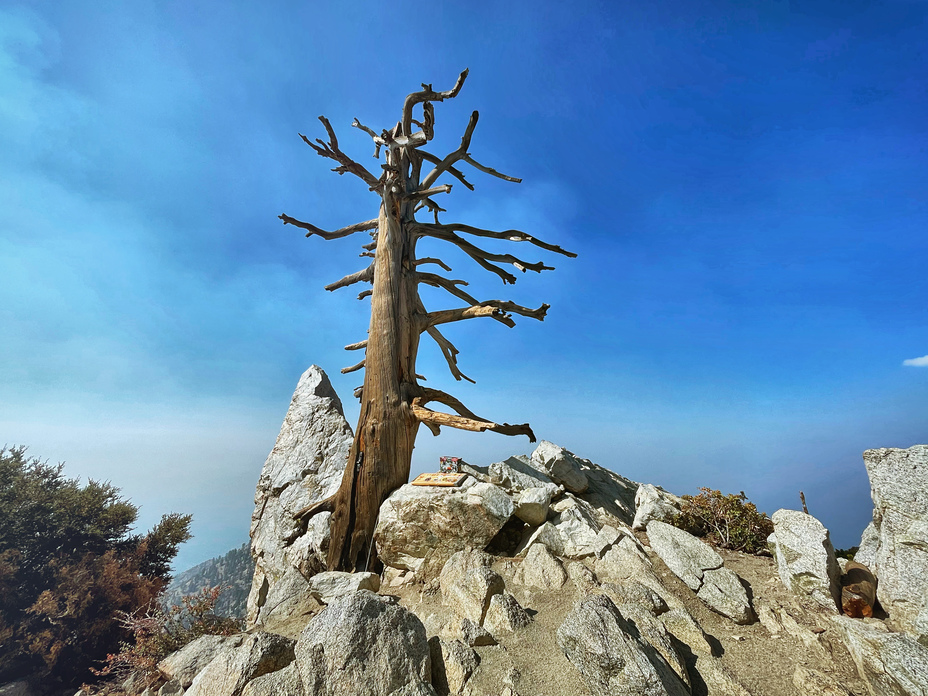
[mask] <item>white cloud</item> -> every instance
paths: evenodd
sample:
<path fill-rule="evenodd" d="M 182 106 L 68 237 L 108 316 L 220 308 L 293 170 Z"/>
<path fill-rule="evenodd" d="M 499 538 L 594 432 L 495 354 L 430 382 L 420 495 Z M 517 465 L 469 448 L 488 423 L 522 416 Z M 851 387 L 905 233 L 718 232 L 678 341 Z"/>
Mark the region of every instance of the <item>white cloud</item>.
<path fill-rule="evenodd" d="M 911 359 L 904 360 L 902 364 L 905 366 L 924 367 L 928 367 L 928 355 L 920 357 Z"/>

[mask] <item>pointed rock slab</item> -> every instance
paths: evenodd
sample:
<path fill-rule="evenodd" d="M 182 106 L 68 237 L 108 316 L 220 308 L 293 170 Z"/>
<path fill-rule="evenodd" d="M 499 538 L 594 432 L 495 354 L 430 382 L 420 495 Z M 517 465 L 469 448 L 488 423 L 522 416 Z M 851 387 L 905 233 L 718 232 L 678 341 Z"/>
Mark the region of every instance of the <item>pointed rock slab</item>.
<path fill-rule="evenodd" d="M 557 644 L 577 669 L 594 696 L 687 696 L 689 691 L 658 651 L 643 639 L 635 627 L 629 625 L 609 598 L 597 595 L 581 600 L 567 616 L 557 632 Z"/>
<path fill-rule="evenodd" d="M 674 642 L 675 639 L 662 622 L 651 613 L 646 607 L 633 603 L 616 605 L 619 612 L 629 625 L 637 630 L 641 638 L 655 648 L 667 662 L 674 672 L 687 687 L 691 687 L 690 677 L 687 671 L 685 658 L 678 649 Z"/>
<path fill-rule="evenodd" d="M 248 682 L 263 675 L 282 669 L 294 660 L 294 642 L 279 635 L 259 631 L 245 636 L 238 647 L 221 651 L 194 679 L 184 696 L 239 696 Z"/>
<path fill-rule="evenodd" d="M 296 663 L 307 696 L 344 696 L 348 694 L 363 694 L 371 696 L 388 696 L 422 682 L 431 683 L 431 659 L 425 628 L 416 616 L 399 605 L 387 603 L 371 592 L 362 590 L 336 599 L 306 626 L 295 647 Z"/>
<path fill-rule="evenodd" d="M 641 484 L 635 495 L 636 514 L 632 525 L 633 530 L 644 530 L 649 522 L 653 520 L 669 523 L 680 514 L 682 500 L 678 497 L 651 484 Z"/>
<path fill-rule="evenodd" d="M 837 624 L 860 675 L 868 685 L 873 696 L 928 696 L 928 648 L 906 634 L 889 632 L 883 628 L 860 620 L 836 615 L 832 620 Z"/>
<path fill-rule="evenodd" d="M 561 542 L 562 556 L 566 558 L 578 559 L 595 555 L 602 545 L 599 534 L 603 526 L 598 522 L 595 512 L 590 504 L 568 493 L 566 496 L 550 507 L 556 514 L 552 522 L 559 535 Z"/>
<path fill-rule="evenodd" d="M 747 593 L 739 577 L 731 570 L 723 567 L 723 559 L 708 545 L 690 534 L 671 525 L 654 520 L 648 524 L 648 537 L 652 548 L 668 567 L 690 587 L 712 609 L 739 624 L 753 623 L 755 617 Z"/>
<path fill-rule="evenodd" d="M 928 644 L 928 445 L 917 445 L 907 449 L 890 448 L 869 450 L 864 453 L 864 460 L 871 485 L 871 495 L 874 503 L 873 522 L 879 541 L 872 564 L 867 564 L 878 579 L 877 596 L 883 607 L 898 626 L 916 637 L 920 642 Z"/>
<path fill-rule="evenodd" d="M 380 587 L 380 576 L 374 573 L 364 572 L 351 573 L 338 571 L 330 571 L 316 574 L 309 582 L 309 593 L 322 604 L 329 604 L 335 599 L 346 594 L 360 590 L 369 590 L 376 593 Z"/>
<path fill-rule="evenodd" d="M 645 609 L 654 617 L 670 610 L 664 599 L 653 590 L 639 581 L 633 579 L 629 579 L 619 583 L 606 582 L 602 586 L 603 592 L 609 596 L 618 607 L 627 604 L 638 606 Z"/>
<path fill-rule="evenodd" d="M 810 598 L 824 608 L 837 613 L 841 602 L 840 578 L 841 573 L 827 529 L 815 518 L 800 511 L 780 509 L 772 517 L 775 532 L 768 539 L 776 560 L 780 578 L 786 588 L 798 596 Z"/>
<path fill-rule="evenodd" d="M 544 473 L 556 484 L 563 485 L 566 490 L 575 493 L 584 493 L 589 487 L 589 481 L 583 469 L 581 461 L 575 455 L 564 448 L 543 439 L 531 456 L 532 465 L 538 470 Z"/>
<path fill-rule="evenodd" d="M 513 502 L 500 487 L 489 483 L 477 483 L 469 477 L 461 487 L 450 488 L 404 485 L 388 497 L 381 506 L 375 534 L 378 556 L 386 565 L 413 571 L 439 570 L 454 553 L 469 547 L 484 548 L 500 530 L 514 512 Z"/>
<path fill-rule="evenodd" d="M 287 559 L 287 550 L 302 535 L 304 522 L 294 520 L 294 514 L 311 504 L 327 498 L 337 490 L 346 462 L 353 435 L 344 417 L 341 402 L 323 370 L 314 364 L 301 376 L 274 447 L 265 461 L 255 492 L 255 505 L 250 530 L 252 554 L 257 566 L 247 605 L 248 626 L 258 625 L 263 598 L 291 566 Z"/>
<path fill-rule="evenodd" d="M 456 553 L 444 564 L 439 577 L 439 584 L 445 604 L 453 608 L 458 615 L 470 620 L 478 625 L 482 624 L 492 596 L 503 591 L 504 583 L 503 578 L 489 568 L 494 557 L 477 549 L 468 549 Z"/>
<path fill-rule="evenodd" d="M 515 516 L 531 526 L 538 526 L 544 523 L 546 519 L 552 495 L 551 491 L 543 487 L 534 487 L 522 490 L 518 495 L 515 502 Z"/>
<path fill-rule="evenodd" d="M 549 493 L 551 498 L 559 492 L 558 485 L 552 481 L 548 475 L 536 467 L 530 458 L 523 455 L 516 455 L 505 460 L 491 464 L 488 468 L 489 481 L 515 495 L 529 489 L 540 487 Z"/>

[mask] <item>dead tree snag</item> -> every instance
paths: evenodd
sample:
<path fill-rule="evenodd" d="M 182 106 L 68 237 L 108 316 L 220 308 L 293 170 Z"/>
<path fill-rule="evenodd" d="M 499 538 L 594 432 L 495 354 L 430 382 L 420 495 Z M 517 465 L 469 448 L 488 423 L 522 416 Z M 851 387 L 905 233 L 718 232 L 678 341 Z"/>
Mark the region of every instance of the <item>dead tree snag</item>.
<path fill-rule="evenodd" d="M 468 151 L 479 113 L 473 111 L 459 147 L 441 159 L 424 149 L 434 135 L 434 103 L 456 97 L 469 74 L 464 70 L 451 90 L 436 92 L 428 84 L 405 98 L 400 123 L 379 134 L 355 120 L 352 125 L 373 138 L 375 158 L 385 157 L 379 178 L 341 151 L 334 129 L 325 117 L 320 118 L 329 140 L 301 138 L 318 154 L 339 164 L 332 171 L 357 175 L 380 199 L 378 217 L 330 232 L 283 214 L 279 219 L 329 241 L 369 230 L 372 239 L 361 256 L 373 257 L 372 264 L 325 287 L 330 291 L 362 282 L 372 285 L 357 296 L 371 298 L 371 318 L 368 339 L 346 346 L 346 350 L 364 350 L 364 359 L 341 372 L 365 371 L 363 386 L 354 392 L 361 402 L 360 416 L 344 477 L 335 496 L 299 513 L 304 516 L 322 510 L 332 510 L 328 567 L 332 570 L 353 570 L 367 566 L 377 514 L 382 501 L 394 490 L 408 481 L 412 452 L 420 423 L 437 435 L 441 426 L 480 432 L 489 430 L 507 435 L 524 435 L 535 441 L 530 425 L 497 424 L 473 413 L 450 394 L 420 386 L 415 364 L 421 335 L 426 334 L 437 343 L 455 379 L 471 381 L 458 369 L 456 347 L 438 330 L 440 325 L 485 316 L 512 328 L 514 314 L 543 321 L 549 305 L 533 309 L 502 300 L 479 300 L 460 288 L 468 283 L 419 269 L 429 263 L 449 273 L 451 269 L 441 258 L 416 258 L 416 243 L 426 237 L 454 244 L 478 264 L 501 278 L 504 284 L 516 282 L 516 276 L 503 267 L 509 265 L 522 272 L 553 270 L 540 262 L 528 262 L 510 254 L 492 253 L 467 240 L 466 236 L 527 243 L 572 258 L 576 255 L 517 230 L 493 231 L 462 224 L 444 224 L 438 219 L 442 209 L 434 199 L 451 191 L 453 184 L 437 182 L 445 174 L 472 190 L 459 165 L 464 164 L 507 181 L 521 181 L 475 161 Z M 462 307 L 429 312 L 417 292 L 420 282 L 444 290 L 465 303 Z M 418 222 L 415 214 L 425 209 L 432 214 L 432 222 Z M 432 402 L 453 410 L 454 415 L 427 407 Z M 421 104 L 421 121 L 414 118 L 414 109 Z M 432 167 L 423 177 L 423 165 Z"/>

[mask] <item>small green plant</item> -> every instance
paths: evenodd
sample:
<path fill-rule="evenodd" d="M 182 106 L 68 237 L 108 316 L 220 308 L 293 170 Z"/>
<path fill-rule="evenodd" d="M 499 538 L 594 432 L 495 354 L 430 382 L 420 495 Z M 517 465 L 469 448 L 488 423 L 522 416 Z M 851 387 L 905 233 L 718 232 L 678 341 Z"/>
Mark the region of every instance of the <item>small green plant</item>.
<path fill-rule="evenodd" d="M 706 540 L 719 547 L 760 555 L 768 554 L 766 539 L 773 531 L 773 523 L 765 513 L 759 512 L 754 504 L 748 501 L 743 491 L 738 494 L 723 494 L 719 491 L 701 487 L 699 496 L 682 496 L 681 514 L 673 521 L 674 525 Z"/>
<path fill-rule="evenodd" d="M 123 677 L 134 672 L 143 683 L 153 683 L 158 677 L 157 665 L 162 659 L 203 635 L 231 635 L 244 630 L 244 622 L 240 619 L 216 616 L 213 611 L 220 595 L 225 588 L 220 586 L 202 588 L 199 592 L 181 597 L 181 603 L 166 608 L 156 601 L 145 611 L 121 612 L 120 624 L 134 639 L 132 643 L 122 643 L 119 653 L 107 655 L 104 667 L 99 670 L 91 669 L 94 675 L 104 677 Z"/>
<path fill-rule="evenodd" d="M 843 558 L 847 560 L 852 561 L 859 550 L 859 546 L 855 546 L 847 549 L 836 549 L 835 554 L 837 558 Z"/>

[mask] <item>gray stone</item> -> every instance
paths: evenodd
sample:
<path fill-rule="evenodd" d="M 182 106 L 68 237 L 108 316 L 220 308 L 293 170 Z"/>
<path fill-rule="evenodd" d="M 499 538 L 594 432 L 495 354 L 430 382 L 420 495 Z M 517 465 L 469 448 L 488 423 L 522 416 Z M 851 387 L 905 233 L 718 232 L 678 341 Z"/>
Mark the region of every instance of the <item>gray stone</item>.
<path fill-rule="evenodd" d="M 265 674 L 279 670 L 292 662 L 294 658 L 294 642 L 279 635 L 259 631 L 245 636 L 238 647 L 221 651 L 203 670 L 199 672 L 185 693 L 186 696 L 239 696 L 248 682 Z"/>
<path fill-rule="evenodd" d="M 309 582 L 309 593 L 322 604 L 328 604 L 337 597 L 360 590 L 369 590 L 376 593 L 380 587 L 380 576 L 374 573 L 364 572 L 351 573 L 338 571 L 328 571 L 315 575 Z"/>
<path fill-rule="evenodd" d="M 482 624 L 492 596 L 503 591 L 504 583 L 502 577 L 488 567 L 493 558 L 480 550 L 469 549 L 454 554 L 445 564 L 439 576 L 439 584 L 445 604 L 451 607 L 461 616 L 469 619 L 478 625 Z"/>
<path fill-rule="evenodd" d="M 901 633 L 889 633 L 866 622 L 836 615 L 833 619 L 837 625 L 861 676 L 867 684 L 873 696 L 928 696 L 928 649 L 909 636 Z"/>
<path fill-rule="evenodd" d="M 486 629 L 467 618 L 462 618 L 459 629 L 461 640 L 470 647 L 478 646 L 496 645 L 497 641 Z"/>
<path fill-rule="evenodd" d="M 294 617 L 318 610 L 318 603 L 309 591 L 309 582 L 298 569 L 290 567 L 272 584 L 268 583 L 262 586 L 263 591 L 255 595 L 257 612 L 253 619 L 252 625 L 261 627 L 267 630 L 275 630 L 281 625 L 290 621 Z M 259 575 L 257 570 L 255 577 Z"/>
<path fill-rule="evenodd" d="M 300 571 L 302 575 L 308 579 L 326 569 L 328 547 L 330 540 L 330 523 L 331 513 L 326 511 L 312 516 L 308 522 L 306 532 L 295 540 L 285 551 L 285 558 L 288 564 Z"/>
<path fill-rule="evenodd" d="M 705 633 L 689 612 L 684 607 L 675 607 L 660 615 L 659 619 L 668 630 L 672 634 L 682 643 L 686 644 L 695 654 L 708 657 L 712 657 L 712 647 Z"/>
<path fill-rule="evenodd" d="M 653 520 L 669 523 L 680 514 L 681 498 L 651 484 L 641 484 L 635 495 L 635 503 L 636 509 L 635 516 L 632 526 L 633 530 L 644 530 L 649 522 Z"/>
<path fill-rule="evenodd" d="M 551 522 L 546 522 L 536 529 L 529 531 L 523 538 L 517 549 L 516 557 L 524 557 L 530 548 L 537 543 L 543 544 L 556 556 L 564 556 L 564 543 L 559 531 Z"/>
<path fill-rule="evenodd" d="M 601 546 L 601 540 L 598 536 L 602 526 L 598 521 L 595 513 L 590 504 L 569 494 L 551 507 L 557 513 L 552 522 L 560 537 L 562 551 L 559 555 L 568 558 L 576 559 L 593 556 Z"/>
<path fill-rule="evenodd" d="M 381 601 L 376 594 L 362 590 L 336 599 L 307 625 L 296 644 L 296 662 L 307 696 L 344 696 L 348 694 L 363 694 L 371 696 L 389 696 L 412 684 L 431 681 L 431 661 L 425 628 L 416 616 L 401 606 Z"/>
<path fill-rule="evenodd" d="M 709 545 L 685 531 L 663 522 L 654 521 L 647 527 L 648 539 L 652 549 L 670 569 L 694 591 L 698 591 L 702 584 L 705 570 L 723 567 L 723 559 Z"/>
<path fill-rule="evenodd" d="M 647 607 L 634 603 L 615 605 L 621 615 L 629 625 L 637 630 L 640 637 L 658 651 L 679 678 L 690 688 L 691 684 L 684 657 L 680 652 L 674 642 L 675 638 L 668 630 L 662 622 L 651 613 Z"/>
<path fill-rule="evenodd" d="M 529 625 L 533 621 L 513 595 L 506 592 L 492 596 L 486 614 L 484 625 L 494 636 L 514 632 Z"/>
<path fill-rule="evenodd" d="M 171 680 L 162 685 L 157 692 L 158 696 L 183 696 L 185 690 L 178 680 Z"/>
<path fill-rule="evenodd" d="M 460 693 L 479 663 L 479 658 L 472 648 L 457 640 L 446 641 L 436 636 L 429 640 L 432 670 L 432 684 L 436 692 L 441 696 Z"/>
<path fill-rule="evenodd" d="M 551 493 L 552 497 L 558 493 L 559 489 L 557 484 L 553 482 L 549 476 L 535 467 L 531 459 L 522 455 L 516 455 L 505 460 L 491 464 L 488 469 L 490 482 L 501 487 L 514 494 L 533 488 L 540 487 Z"/>
<path fill-rule="evenodd" d="M 617 606 L 632 604 L 642 607 L 650 612 L 654 617 L 668 611 L 668 606 L 664 599 L 653 590 L 636 579 L 628 579 L 620 583 L 606 583 L 602 585 L 602 589 L 613 601 Z"/>
<path fill-rule="evenodd" d="M 597 534 L 592 547 L 593 553 L 597 558 L 601 558 L 609 549 L 614 544 L 618 542 L 622 537 L 622 533 L 617 528 L 610 525 L 604 525 Z"/>
<path fill-rule="evenodd" d="M 529 525 L 536 526 L 542 525 L 546 520 L 552 495 L 551 489 L 542 487 L 535 487 L 522 490 L 516 498 L 514 515 Z"/>
<path fill-rule="evenodd" d="M 879 546 L 879 534 L 872 520 L 863 531 L 858 550 L 854 557 L 854 561 L 866 566 L 870 569 L 873 568 Z"/>
<path fill-rule="evenodd" d="M 596 510 L 598 521 L 603 525 L 610 525 L 616 527 L 631 525 L 635 514 L 634 498 L 639 484 L 588 460 L 580 459 L 582 468 L 589 482 L 589 488 L 580 496 Z"/>
<path fill-rule="evenodd" d="M 532 464 L 540 471 L 544 473 L 556 484 L 563 485 L 565 489 L 574 493 L 582 493 L 589 488 L 589 481 L 583 470 L 581 462 L 574 454 L 563 448 L 548 441 L 542 440 L 531 456 Z"/>
<path fill-rule="evenodd" d="M 516 581 L 521 584 L 546 589 L 560 589 L 567 580 L 567 574 L 562 565 L 542 543 L 532 545 L 529 549 L 516 574 Z"/>
<path fill-rule="evenodd" d="M 430 683 L 424 682 L 412 682 L 391 693 L 390 696 L 438 696 L 438 695 L 434 688 Z"/>
<path fill-rule="evenodd" d="M 341 402 L 321 368 L 313 365 L 301 376 L 274 447 L 265 461 L 257 484 L 250 532 L 252 554 L 257 566 L 247 605 L 248 625 L 256 625 L 262 605 L 261 601 L 291 566 L 286 557 L 288 549 L 303 533 L 302 522 L 294 520 L 294 514 L 309 505 L 333 494 L 339 484 L 353 437 L 351 430 L 344 417 Z"/>
<path fill-rule="evenodd" d="M 851 696 L 850 692 L 838 683 L 834 678 L 821 672 L 800 665 L 794 672 L 792 680 L 794 685 L 801 694 L 814 694 L 818 696 Z"/>
<path fill-rule="evenodd" d="M 772 544 L 780 578 L 786 588 L 798 596 L 810 598 L 826 609 L 837 613 L 840 603 L 840 571 L 828 531 L 817 519 L 803 512 L 781 509 L 773 514 L 774 532 L 767 542 Z"/>
<path fill-rule="evenodd" d="M 582 600 L 573 608 L 557 631 L 557 645 L 577 669 L 593 696 L 687 696 L 689 691 L 658 651 L 643 639 L 635 628 L 629 625 L 609 598 L 602 595 L 595 595 Z"/>
<path fill-rule="evenodd" d="M 284 668 L 256 678 L 248 683 L 242 691 L 242 696 L 304 696 L 305 693 L 296 663 L 294 662 Z"/>
<path fill-rule="evenodd" d="M 513 502 L 499 486 L 467 480 L 461 487 L 453 488 L 403 485 L 381 504 L 375 535 L 378 556 L 386 565 L 418 572 L 425 565 L 437 571 L 454 553 L 468 547 L 484 548 L 500 530 L 513 513 Z"/>
<path fill-rule="evenodd" d="M 723 559 L 707 544 L 686 532 L 663 522 L 652 520 L 648 526 L 648 537 L 652 548 L 671 570 L 687 584 L 710 608 L 740 624 L 751 623 L 755 618 L 747 593 L 738 576 L 731 570 L 723 567 Z"/>
<path fill-rule="evenodd" d="M 871 495 L 874 503 L 873 522 L 879 541 L 874 560 L 869 566 L 878 579 L 877 596 L 880 603 L 899 627 L 915 636 L 920 641 L 928 645 L 928 445 L 917 445 L 906 449 L 875 449 L 864 452 L 864 460 L 871 483 Z"/>
<path fill-rule="evenodd" d="M 221 652 L 239 647 L 246 637 L 242 634 L 231 636 L 224 636 L 206 635 L 193 640 L 181 649 L 165 657 L 158 665 L 159 672 L 168 680 L 176 680 L 185 689 L 189 687 L 197 675 Z"/>
<path fill-rule="evenodd" d="M 567 561 L 564 565 L 565 571 L 577 590 L 585 594 L 589 593 L 595 590 L 599 585 L 596 577 L 592 570 L 579 561 Z"/>

